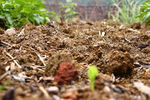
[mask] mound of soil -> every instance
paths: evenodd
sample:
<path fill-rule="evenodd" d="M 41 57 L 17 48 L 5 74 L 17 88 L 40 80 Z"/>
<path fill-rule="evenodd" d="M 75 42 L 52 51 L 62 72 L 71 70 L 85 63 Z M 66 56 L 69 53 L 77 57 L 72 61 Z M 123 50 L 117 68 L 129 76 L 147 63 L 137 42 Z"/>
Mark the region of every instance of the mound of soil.
<path fill-rule="evenodd" d="M 104 66 L 104 70 L 107 70 L 105 71 L 111 74 L 114 74 L 116 76 L 126 76 L 131 75 L 132 69 L 133 71 L 134 65 L 133 66 L 134 62 L 134 58 L 130 56 L 130 54 L 128 52 L 116 51 L 113 50 L 109 52 L 104 58 L 104 62 L 105 61 L 103 68 Z"/>
<path fill-rule="evenodd" d="M 7 34 L 2 30 L 0 28 L 0 98 L 3 100 L 9 100 L 5 98 L 8 96 L 11 97 L 11 100 L 23 100 L 21 99 L 30 100 L 99 100 L 111 100 L 109 99 L 118 100 L 150 100 L 150 93 L 145 91 L 150 91 L 150 86 L 149 88 L 150 80 L 150 31 L 147 25 L 143 24 L 137 23 L 130 25 L 122 25 L 118 23 L 110 21 L 104 22 L 99 22 L 81 21 L 79 20 L 75 22 L 62 22 L 64 23 L 51 22 L 44 25 L 36 26 L 29 23 L 20 28 L 16 28 L 16 33 L 11 34 Z M 95 90 L 91 92 L 89 83 L 87 70 L 90 65 L 95 65 L 98 67 L 99 73 L 95 81 Z M 69 84 L 58 84 L 59 81 L 54 81 L 54 78 L 59 74 L 59 79 L 65 79 L 69 80 Z M 61 65 L 62 62 L 66 62 L 65 64 Z M 78 76 L 78 80 L 74 79 Z M 76 73 L 77 71 L 78 75 L 73 73 Z M 67 83 L 63 80 L 62 82 Z M 62 68 L 59 66 L 64 66 Z"/>

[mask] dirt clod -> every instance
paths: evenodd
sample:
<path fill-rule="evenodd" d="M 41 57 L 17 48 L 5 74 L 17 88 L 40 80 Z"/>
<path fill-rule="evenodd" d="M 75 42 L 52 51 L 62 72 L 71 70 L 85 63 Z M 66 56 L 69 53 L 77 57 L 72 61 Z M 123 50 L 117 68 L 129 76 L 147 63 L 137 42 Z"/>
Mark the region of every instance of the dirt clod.
<path fill-rule="evenodd" d="M 0 34 L 4 34 L 4 29 L 3 31 L 0 27 Z"/>
<path fill-rule="evenodd" d="M 74 80 L 78 79 L 78 72 L 74 66 L 73 66 L 68 62 L 62 62 L 60 65 L 59 69 L 58 70 L 54 79 L 54 81 L 59 83 L 62 84 L 67 84 Z"/>
<path fill-rule="evenodd" d="M 105 63 L 104 65 L 108 73 L 112 74 L 112 73 L 116 76 L 126 76 L 130 75 L 134 67 L 133 66 L 134 62 L 134 58 L 127 52 L 125 52 L 119 51 L 113 50 L 107 54 L 104 58 L 105 59 Z"/>
<path fill-rule="evenodd" d="M 56 72 L 59 67 L 60 63 L 64 61 L 69 62 L 71 62 L 71 55 L 66 54 L 68 53 L 65 54 L 64 52 L 67 52 L 65 51 L 63 52 L 58 52 L 54 55 L 53 55 L 50 57 L 46 66 L 45 73 L 47 76 L 55 76 Z"/>

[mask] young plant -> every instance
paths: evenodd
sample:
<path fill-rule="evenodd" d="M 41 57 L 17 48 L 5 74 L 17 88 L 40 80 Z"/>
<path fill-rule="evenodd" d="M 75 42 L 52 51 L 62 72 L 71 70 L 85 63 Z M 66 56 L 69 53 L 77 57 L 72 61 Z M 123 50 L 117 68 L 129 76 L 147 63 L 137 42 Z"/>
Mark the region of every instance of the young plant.
<path fill-rule="evenodd" d="M 139 17 L 141 21 L 145 22 L 145 23 L 150 25 L 150 0 L 147 0 L 143 2 L 141 6 L 140 11 L 141 11 L 139 16 L 137 17 Z"/>
<path fill-rule="evenodd" d="M 30 22 L 34 24 L 43 24 L 47 22 L 48 20 L 49 22 L 49 17 L 53 16 L 55 14 L 52 12 L 50 12 L 45 9 L 45 5 L 43 4 L 43 0 L 0 0 L 0 27 L 5 29 L 17 26 L 19 27 L 23 25 L 28 22 Z"/>
<path fill-rule="evenodd" d="M 66 0 L 66 4 L 62 5 L 63 11 L 64 15 L 63 13 L 64 20 L 67 20 L 72 21 L 76 20 L 75 16 L 79 13 L 75 11 L 75 10 L 77 6 L 77 4 L 71 0 Z"/>
<path fill-rule="evenodd" d="M 112 0 L 114 4 L 114 6 L 115 6 L 117 10 L 114 15 L 112 14 L 110 15 L 114 21 L 116 21 L 120 22 L 124 24 L 129 24 L 139 21 L 137 17 L 138 13 L 139 15 L 140 10 L 139 5 L 141 1 L 142 0 Z"/>
<path fill-rule="evenodd" d="M 94 83 L 97 75 L 98 75 L 98 70 L 96 65 L 93 65 L 89 67 L 88 71 L 88 75 L 90 83 L 90 87 L 92 91 L 93 91 L 95 87 Z"/>

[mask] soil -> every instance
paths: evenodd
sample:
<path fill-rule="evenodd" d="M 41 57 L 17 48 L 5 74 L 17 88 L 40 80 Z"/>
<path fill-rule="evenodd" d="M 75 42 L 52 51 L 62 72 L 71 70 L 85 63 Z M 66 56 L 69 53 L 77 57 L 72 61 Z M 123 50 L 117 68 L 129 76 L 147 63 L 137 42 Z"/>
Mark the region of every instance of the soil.
<path fill-rule="evenodd" d="M 16 34 L 5 34 L 4 30 L 0 29 L 0 98 L 3 100 L 70 100 L 140 100 L 150 100 L 150 94 L 145 91 L 150 91 L 150 36 L 150 26 L 143 24 L 139 23 L 135 23 L 130 25 L 123 25 L 116 22 L 109 21 L 103 22 L 99 22 L 83 21 L 79 20 L 74 22 L 65 22 L 59 23 L 55 22 L 51 22 L 44 25 L 38 26 L 29 23 L 20 28 L 16 28 Z M 95 81 L 95 90 L 93 91 L 90 90 L 90 86 L 88 78 L 88 67 L 91 65 L 95 65 L 98 67 L 99 73 Z M 137 88 L 135 85 L 136 82 L 140 82 L 144 84 L 145 90 Z M 63 84 L 63 82 L 66 83 L 63 79 L 69 80 L 69 84 Z M 54 79 L 58 75 L 63 75 L 56 79 L 58 80 Z M 1 89 L 4 84 L 8 84 L 2 89 Z M 65 68 L 61 68 L 62 65 Z M 60 80 L 62 84 L 59 84 Z M 143 87 L 140 84 L 139 87 Z"/>

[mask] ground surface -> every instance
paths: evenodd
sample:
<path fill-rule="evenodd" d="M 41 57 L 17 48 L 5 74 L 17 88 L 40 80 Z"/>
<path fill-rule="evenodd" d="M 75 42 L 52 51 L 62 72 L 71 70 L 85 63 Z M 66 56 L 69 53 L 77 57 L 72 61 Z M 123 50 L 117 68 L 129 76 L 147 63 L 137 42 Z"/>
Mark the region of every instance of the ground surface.
<path fill-rule="evenodd" d="M 8 33 L 0 30 L 0 86 L 1 84 L 0 93 L 0 98 L 3 100 L 150 100 L 150 35 L 149 26 L 142 24 L 137 23 L 130 25 L 121 25 L 117 23 L 109 21 L 107 22 L 95 22 L 95 23 L 88 21 L 78 21 L 74 22 L 58 23 L 53 22 L 40 26 L 35 26 L 31 24 L 27 24 L 20 29 L 16 29 L 16 33 Z M 99 70 L 99 74 L 96 79 L 95 84 L 95 90 L 91 92 L 90 88 L 87 71 L 90 65 L 97 65 Z M 64 74 L 63 79 L 65 78 L 66 80 L 60 80 L 61 84 L 56 82 L 58 82 L 59 78 L 55 79 L 56 74 Z M 68 66 L 70 72 L 68 72 L 68 69 L 59 69 L 59 65 L 62 66 Z M 1 89 L 5 84 L 6 84 L 5 88 Z M 57 73 L 58 69 L 62 72 Z M 67 80 L 74 80 L 69 82 Z M 62 64 L 62 62 L 66 62 Z"/>

